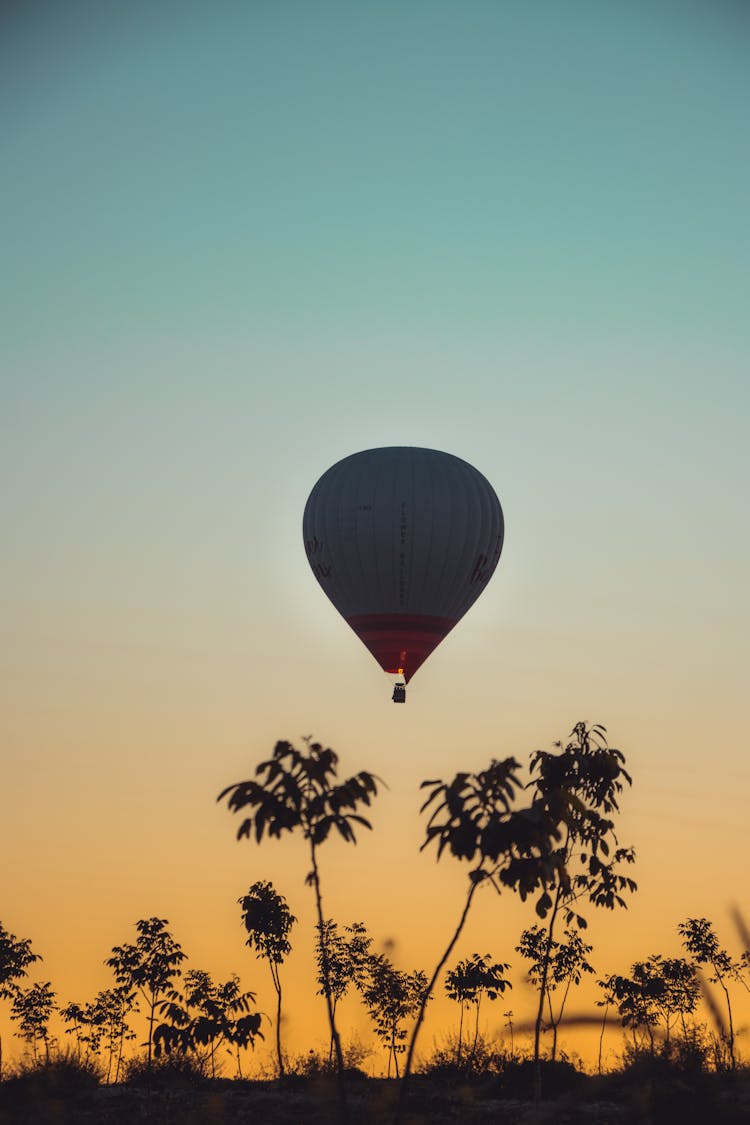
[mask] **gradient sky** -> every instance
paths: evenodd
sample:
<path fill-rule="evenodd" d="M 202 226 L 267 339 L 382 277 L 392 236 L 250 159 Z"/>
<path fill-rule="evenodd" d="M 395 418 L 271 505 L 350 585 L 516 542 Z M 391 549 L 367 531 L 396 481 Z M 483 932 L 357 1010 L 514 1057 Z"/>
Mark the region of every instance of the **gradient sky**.
<path fill-rule="evenodd" d="M 340 753 L 343 773 L 370 768 L 390 784 L 373 813 L 375 831 L 352 850 L 333 845 L 322 858 L 326 909 L 342 922 L 361 918 L 404 967 L 432 966 L 458 915 L 465 871 L 419 852 L 418 781 L 548 746 L 582 718 L 605 723 L 635 777 L 621 820 L 621 841 L 636 845 L 639 891 L 626 914 L 590 919 L 597 971 L 624 971 L 634 959 L 678 952 L 677 921 L 707 914 L 736 953 L 728 908 L 747 901 L 747 645 L 750 196 L 748 9 L 740 3 L 449 2 L 221 3 L 6 4 L 0 24 L 2 584 L 2 923 L 33 942 L 62 1001 L 87 999 L 110 979 L 101 962 L 141 916 L 165 916 L 197 967 L 240 976 L 271 1007 L 265 976 L 243 948 L 236 900 L 255 878 L 271 877 L 306 927 L 289 969 L 291 1045 L 325 1039 L 323 1006 L 308 1004 L 312 911 L 302 844 L 239 845 L 217 791 L 249 775 L 278 739 L 313 733 Z M 388 680 L 327 602 L 307 568 L 299 525 L 309 488 L 332 462 L 357 450 L 392 443 L 442 448 L 473 462 L 496 487 L 507 518 L 503 560 L 482 599 L 413 680 L 406 707 L 392 707 Z M 515 962 L 514 1012 L 530 1011 L 514 946 L 530 910 L 485 897 L 460 948 Z"/>

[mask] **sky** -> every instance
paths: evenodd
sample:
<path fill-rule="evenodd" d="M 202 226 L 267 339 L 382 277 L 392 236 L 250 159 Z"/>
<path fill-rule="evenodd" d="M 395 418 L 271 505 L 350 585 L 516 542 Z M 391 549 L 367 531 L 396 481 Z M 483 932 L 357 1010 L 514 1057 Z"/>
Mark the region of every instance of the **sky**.
<path fill-rule="evenodd" d="M 0 563 L 3 924 L 45 956 L 34 978 L 51 980 L 62 1001 L 87 999 L 112 980 L 102 962 L 142 916 L 166 917 L 195 967 L 239 975 L 271 1011 L 270 983 L 243 944 L 237 900 L 257 878 L 271 878 L 302 921 L 288 972 L 290 1047 L 325 1041 L 324 1007 L 311 988 L 312 905 L 302 841 L 241 845 L 218 791 L 249 776 L 277 741 L 312 734 L 340 754 L 342 775 L 372 769 L 388 783 L 356 848 L 331 843 L 322 859 L 326 911 L 343 923 L 361 919 L 403 968 L 432 967 L 458 918 L 466 875 L 460 864 L 420 851 L 419 782 L 551 746 L 581 719 L 604 724 L 634 777 L 620 817 L 620 841 L 636 846 L 638 891 L 626 912 L 589 918 L 597 972 L 621 971 L 653 952 L 680 953 L 676 924 L 688 915 L 713 918 L 724 944 L 739 953 L 730 908 L 750 909 L 742 876 L 747 852 L 745 712 L 750 544 L 747 518 L 750 225 L 748 9 L 739 3 L 449 2 L 105 3 L 5 4 L 0 17 L 0 496 L 4 546 Z M 332 462 L 359 450 L 394 443 L 443 449 L 473 463 L 494 485 L 506 517 L 504 556 L 483 596 L 413 679 L 406 707 L 392 707 L 389 681 L 326 600 L 306 565 L 301 517 L 311 487 Z M 513 1011 L 532 1011 L 515 945 L 532 912 L 510 898 L 480 898 L 457 956 L 477 950 L 514 963 Z M 422 1045 L 441 1035 L 454 1016 L 444 1000 L 433 1005 Z M 366 1035 L 366 1017 L 351 1003 L 346 1022 Z"/>

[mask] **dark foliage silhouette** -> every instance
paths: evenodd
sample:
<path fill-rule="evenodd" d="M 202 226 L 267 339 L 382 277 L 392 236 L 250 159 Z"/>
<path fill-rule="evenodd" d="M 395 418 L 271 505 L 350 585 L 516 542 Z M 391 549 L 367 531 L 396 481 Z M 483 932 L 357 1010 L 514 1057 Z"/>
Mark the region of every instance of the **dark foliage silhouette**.
<path fill-rule="evenodd" d="M 156 1057 L 174 1052 L 184 1054 L 191 1052 L 196 1056 L 202 1072 L 216 1077 L 216 1052 L 223 1043 L 234 1049 L 239 1078 L 242 1076 L 239 1050 L 254 1045 L 255 1039 L 262 1036 L 260 1029 L 261 1017 L 259 1013 L 249 1011 L 251 1003 L 255 1003 L 255 993 L 241 991 L 238 978 L 234 975 L 224 983 L 215 983 L 208 972 L 201 970 L 189 970 L 184 974 L 182 991 L 172 990 L 159 1009 L 167 1019 L 155 1029 L 154 1038 Z"/>
<path fill-rule="evenodd" d="M 409 1043 L 396 1117 L 398 1122 L 403 1113 L 416 1044 L 428 1000 L 463 930 L 475 894 L 480 886 L 491 885 L 499 894 L 504 887 L 516 891 L 522 899 L 560 879 L 564 857 L 556 845 L 569 810 L 564 797 L 556 802 L 535 799 L 527 806 L 513 807 L 524 792 L 519 776 L 520 765 L 513 757 L 500 761 L 493 760 L 486 769 L 476 774 L 461 772 L 448 783 L 438 780 L 424 781 L 422 787 L 430 792 L 420 811 L 431 809 L 422 850 L 435 842 L 438 861 L 446 849 L 456 858 L 472 863 L 464 905 L 456 928 L 428 983 Z M 548 908 L 543 899 L 549 899 L 545 892 L 537 904 L 537 910 L 544 914 Z"/>
<path fill-rule="evenodd" d="M 168 920 L 152 917 L 139 920 L 136 925 L 138 935 L 136 942 L 113 948 L 112 955 L 105 963 L 112 969 L 118 986 L 126 991 L 140 994 L 146 1004 L 148 1018 L 147 1065 L 150 1069 L 153 1055 L 153 1037 L 157 1008 L 171 990 L 181 971 L 180 967 L 186 956 L 179 945 L 166 928 Z"/>
<path fill-rule="evenodd" d="M 320 927 L 316 927 L 316 945 L 315 949 L 319 995 L 325 996 L 326 982 L 324 967 L 327 967 L 327 979 L 334 1015 L 338 1004 L 353 986 L 361 991 L 365 980 L 370 959 L 370 949 L 372 941 L 363 923 L 355 921 L 341 930 L 334 920 L 326 919 L 321 933 Z M 329 1061 L 333 1058 L 334 1045 L 332 1037 L 329 1047 Z"/>
<path fill-rule="evenodd" d="M 25 989 L 17 987 L 12 995 L 11 1006 L 11 1016 L 18 1026 L 17 1036 L 25 1041 L 30 1048 L 33 1059 L 37 1061 L 40 1044 L 44 1047 L 45 1058 L 49 1060 L 49 1021 L 55 1008 L 55 993 L 49 981 L 32 985 Z"/>
<path fill-rule="evenodd" d="M 421 969 L 410 973 L 396 969 L 388 957 L 382 954 L 370 956 L 362 987 L 362 995 L 372 1021 L 375 1034 L 388 1049 L 387 1076 L 391 1075 L 391 1062 L 397 1078 L 399 1074 L 398 1056 L 405 1051 L 405 1041 L 407 1034 L 404 1023 L 415 1016 L 420 1009 L 427 986 L 427 976 Z"/>
<path fill-rule="evenodd" d="M 506 963 L 493 963 L 489 954 L 482 955 L 475 953 L 467 959 L 460 962 L 445 974 L 445 986 L 448 997 L 460 1004 L 459 1026 L 456 1050 L 456 1065 L 460 1069 L 462 1065 L 462 1038 L 464 1015 L 466 1005 L 475 1006 L 475 1017 L 473 1041 L 465 1067 L 470 1073 L 475 1059 L 479 1035 L 479 1020 L 481 1001 L 484 996 L 492 1002 L 507 989 L 513 987 L 503 974 L 511 966 Z"/>
<path fill-rule="evenodd" d="M 275 1028 L 278 1072 L 280 1078 L 284 1078 L 284 1063 L 281 1041 L 282 989 L 280 967 L 292 948 L 288 936 L 297 919 L 289 910 L 286 900 L 277 893 L 270 881 L 257 881 L 239 901 L 242 909 L 242 920 L 248 935 L 246 944 L 268 963 L 277 1000 Z"/>
<path fill-rule="evenodd" d="M 270 759 L 260 763 L 256 769 L 256 779 L 230 785 L 219 794 L 218 801 L 226 798 L 231 812 L 251 811 L 238 828 L 237 839 L 252 838 L 259 844 L 265 835 L 278 838 L 285 832 L 301 831 L 309 849 L 311 868 L 306 880 L 314 889 L 318 925 L 322 940 L 322 966 L 329 1025 L 337 1062 L 342 1117 L 347 1117 L 344 1081 L 344 1062 L 340 1038 L 335 1022 L 325 939 L 324 918 L 318 858 L 318 850 L 334 829 L 345 842 L 356 843 L 355 826 L 371 829 L 370 822 L 356 811 L 361 805 L 369 806 L 376 795 L 379 779 L 365 770 L 337 784 L 338 758 L 332 749 L 324 747 L 307 736 L 304 740 L 306 752 L 297 749 L 287 741 L 277 741 Z"/>
<path fill-rule="evenodd" d="M 634 863 L 634 849 L 618 845 L 612 818 L 619 810 L 618 798 L 624 787 L 633 783 L 624 767 L 625 757 L 620 751 L 608 745 L 604 726 L 577 722 L 567 743 L 555 742 L 553 752 L 539 750 L 532 755 L 530 788 L 536 800 L 545 805 L 553 816 L 559 815 L 565 822 L 554 873 L 536 907 L 539 917 L 547 917 L 547 940 L 537 981 L 539 995 L 534 1036 L 534 1059 L 540 1058 L 540 1039 L 555 926 L 561 913 L 567 926 L 575 922 L 580 929 L 586 927 L 586 919 L 580 912 L 582 902 L 609 909 L 627 906 L 622 894 L 637 890 L 636 882 L 620 872 L 621 865 Z"/>
<path fill-rule="evenodd" d="M 39 955 L 32 952 L 30 939 L 19 939 L 11 933 L 0 922 L 0 1000 L 11 1000 L 17 990 L 19 981 L 27 975 L 28 966 L 41 959 Z M 2 1039 L 0 1037 L 0 1081 L 2 1078 L 3 1062 Z"/>
<path fill-rule="evenodd" d="M 59 1010 L 61 1019 L 65 1025 L 65 1034 L 74 1038 L 73 1055 L 78 1060 L 98 1057 L 103 1047 L 107 1050 L 106 1081 L 110 1081 L 113 1065 L 115 1066 L 115 1082 L 118 1078 L 123 1046 L 126 1039 L 134 1039 L 135 1033 L 128 1027 L 127 1017 L 134 1004 L 134 997 L 126 995 L 123 990 L 116 988 L 100 992 L 94 1001 L 81 1005 L 75 1002 L 70 1002 Z"/>
<path fill-rule="evenodd" d="M 134 993 L 122 988 L 101 990 L 96 996 L 92 1004 L 86 1006 L 85 1011 L 87 1018 L 87 1042 L 91 1052 L 96 1056 L 103 1049 L 106 1053 L 105 1082 L 119 1081 L 125 1042 L 135 1039 L 135 1032 L 131 1029 L 128 1020 L 136 1005 L 136 998 Z"/>
<path fill-rule="evenodd" d="M 569 928 L 564 931 L 564 940 L 549 940 L 549 932 L 540 926 L 536 925 L 525 930 L 516 949 L 530 964 L 528 979 L 538 991 L 543 987 L 548 1013 L 548 1026 L 552 1033 L 551 1059 L 555 1061 L 557 1054 L 558 1029 L 562 1020 L 571 985 L 579 985 L 583 973 L 593 973 L 595 968 L 585 959 L 593 947 L 584 941 L 576 928 Z M 561 994 L 556 1010 L 553 1002 L 553 996 L 560 989 Z"/>
<path fill-rule="evenodd" d="M 748 964 L 746 949 L 739 961 L 734 959 L 721 945 L 711 922 L 705 918 L 689 918 L 677 926 L 685 947 L 696 967 L 708 966 L 713 971 L 708 982 L 718 984 L 724 994 L 727 1012 L 728 1029 L 721 1028 L 721 1033 L 727 1048 L 732 1070 L 736 1065 L 734 1021 L 728 982 L 733 981 L 740 983 L 747 988 L 743 970 Z"/>
<path fill-rule="evenodd" d="M 657 1029 L 666 1055 L 670 1055 L 672 1031 L 678 1021 L 681 1026 L 683 1043 L 688 1037 L 686 1018 L 695 1012 L 701 994 L 694 966 L 684 958 L 666 958 L 654 953 L 647 960 L 633 963 L 629 976 L 612 975 L 599 983 L 605 994 L 605 1000 L 616 1005 L 624 1028 L 630 1029 L 633 1037 L 633 1050 L 637 1055 L 647 1043 L 648 1054 L 656 1054 L 656 1035 Z"/>

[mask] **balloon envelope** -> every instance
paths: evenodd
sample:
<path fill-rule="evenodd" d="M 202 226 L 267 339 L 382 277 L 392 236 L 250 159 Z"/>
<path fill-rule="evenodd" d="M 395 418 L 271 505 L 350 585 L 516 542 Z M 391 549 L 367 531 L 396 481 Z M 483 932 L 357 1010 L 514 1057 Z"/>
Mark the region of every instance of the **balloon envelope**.
<path fill-rule="evenodd" d="M 309 563 L 322 589 L 386 672 L 403 675 L 406 683 L 480 595 L 494 571 L 502 549 L 504 525 L 500 502 L 486 478 L 468 463 L 448 453 L 416 447 L 388 447 L 358 452 L 336 463 L 319 479 L 308 498 L 303 518 L 303 536 Z"/>

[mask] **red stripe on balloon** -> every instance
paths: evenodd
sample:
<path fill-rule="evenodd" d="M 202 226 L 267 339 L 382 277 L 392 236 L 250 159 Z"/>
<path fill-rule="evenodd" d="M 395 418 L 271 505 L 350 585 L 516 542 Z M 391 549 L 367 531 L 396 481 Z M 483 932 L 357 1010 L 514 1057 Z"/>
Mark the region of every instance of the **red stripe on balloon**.
<path fill-rule="evenodd" d="M 404 614 L 351 615 L 347 621 L 384 670 L 391 674 L 402 673 L 407 684 L 421 665 L 440 643 L 457 622 L 453 619 L 426 615 Z"/>

